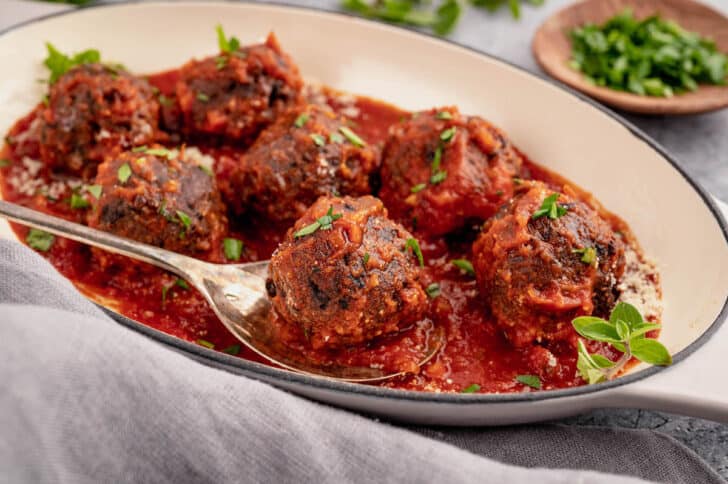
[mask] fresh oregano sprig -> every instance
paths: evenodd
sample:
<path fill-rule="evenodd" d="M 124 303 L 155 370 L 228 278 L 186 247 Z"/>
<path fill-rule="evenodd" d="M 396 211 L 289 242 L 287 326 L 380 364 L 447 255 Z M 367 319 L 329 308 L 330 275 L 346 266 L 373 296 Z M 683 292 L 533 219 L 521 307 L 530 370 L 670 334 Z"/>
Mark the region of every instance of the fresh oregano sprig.
<path fill-rule="evenodd" d="M 574 319 L 571 323 L 579 335 L 588 340 L 598 341 L 608 343 L 624 354 L 616 361 L 612 361 L 602 355 L 589 353 L 581 338 L 578 343 L 578 353 L 577 368 L 581 376 L 587 383 L 592 384 L 610 380 L 616 377 L 629 361 L 633 357 L 643 362 L 658 366 L 666 366 L 672 364 L 672 358 L 667 349 L 657 340 L 645 337 L 647 333 L 660 328 L 660 324 L 646 322 L 639 311 L 631 303 L 619 302 L 615 306 L 610 315 L 609 320 L 591 316 L 582 316 Z"/>

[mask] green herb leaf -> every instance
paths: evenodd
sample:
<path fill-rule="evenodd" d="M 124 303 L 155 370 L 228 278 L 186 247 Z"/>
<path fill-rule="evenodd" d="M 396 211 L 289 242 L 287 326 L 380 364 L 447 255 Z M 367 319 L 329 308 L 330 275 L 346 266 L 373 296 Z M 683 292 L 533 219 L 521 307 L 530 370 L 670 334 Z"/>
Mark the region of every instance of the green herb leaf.
<path fill-rule="evenodd" d="M 630 336 L 630 339 L 633 339 L 644 336 L 648 332 L 661 328 L 660 324 L 643 323 L 641 324 L 635 325 L 632 329 Z"/>
<path fill-rule="evenodd" d="M 515 377 L 516 381 L 535 389 L 541 389 L 542 385 L 539 377 L 535 375 L 518 375 Z"/>
<path fill-rule="evenodd" d="M 176 214 L 183 226 L 185 230 L 189 230 L 191 226 L 192 222 L 191 218 L 184 212 L 177 209 Z"/>
<path fill-rule="evenodd" d="M 438 172 L 440 168 L 441 164 L 442 156 L 442 146 L 437 145 L 439 146 L 435 149 L 433 156 L 433 160 L 431 165 L 431 169 L 433 173 Z"/>
<path fill-rule="evenodd" d="M 435 298 L 439 296 L 441 292 L 440 285 L 437 283 L 431 283 L 426 287 L 425 291 L 430 298 Z"/>
<path fill-rule="evenodd" d="M 46 46 L 48 54 L 43 63 L 50 70 L 49 84 L 53 84 L 64 74 L 73 67 L 84 64 L 100 62 L 100 54 L 98 50 L 90 49 L 80 52 L 71 57 L 60 52 L 50 43 L 46 43 Z"/>
<path fill-rule="evenodd" d="M 436 11 L 436 18 L 432 25 L 434 32 L 439 35 L 447 35 L 452 31 L 460 16 L 461 12 L 461 8 L 460 3 L 456 0 L 445 0 L 438 8 Z"/>
<path fill-rule="evenodd" d="M 631 304 L 624 302 L 618 302 L 613 309 L 609 319 L 612 324 L 616 324 L 616 321 L 621 320 L 625 322 L 631 329 L 644 322 L 643 318 L 639 311 Z"/>
<path fill-rule="evenodd" d="M 203 346 L 209 349 L 214 349 L 215 347 L 216 346 L 212 343 L 206 340 L 202 339 L 198 339 L 196 342 L 198 345 Z"/>
<path fill-rule="evenodd" d="M 239 261 L 241 257 L 243 246 L 243 241 L 238 239 L 232 238 L 225 238 L 223 241 L 223 246 L 225 255 L 228 260 Z"/>
<path fill-rule="evenodd" d="M 315 145 L 321 147 L 325 145 L 326 143 L 326 139 L 322 135 L 315 133 L 311 133 L 313 134 L 310 134 L 311 139 L 314 141 Z"/>
<path fill-rule="evenodd" d="M 625 322 L 621 320 L 617 320 L 615 327 L 621 341 L 626 341 L 630 339 L 630 330 L 629 326 Z"/>
<path fill-rule="evenodd" d="M 316 221 L 306 226 L 294 233 L 294 238 L 300 238 L 312 234 L 318 230 L 322 225 L 317 221 Z"/>
<path fill-rule="evenodd" d="M 210 98 L 209 97 L 207 94 L 200 92 L 199 91 L 196 95 L 197 100 L 198 100 L 201 102 L 208 102 Z"/>
<path fill-rule="evenodd" d="M 234 37 L 227 38 L 222 26 L 219 23 L 216 27 L 217 36 L 218 40 L 218 45 L 221 52 L 228 53 L 233 53 L 237 51 L 240 47 L 240 43 L 238 39 Z"/>
<path fill-rule="evenodd" d="M 537 219 L 544 216 L 548 216 L 549 218 L 554 220 L 566 214 L 568 210 L 568 208 L 557 203 L 559 193 L 554 193 L 554 194 L 547 196 L 542 203 L 541 207 L 532 214 L 532 219 Z"/>
<path fill-rule="evenodd" d="M 593 265 L 597 260 L 597 254 L 595 248 L 589 247 L 578 249 L 573 249 L 572 252 L 581 255 L 580 261 L 588 265 Z"/>
<path fill-rule="evenodd" d="M 117 177 L 120 183 L 126 183 L 126 182 L 130 177 L 132 173 L 132 171 L 128 163 L 125 163 L 119 167 L 117 171 Z"/>
<path fill-rule="evenodd" d="M 146 154 L 149 155 L 163 157 L 170 159 L 173 157 L 173 153 L 171 150 L 164 148 L 149 148 L 143 147 L 142 151 Z"/>
<path fill-rule="evenodd" d="M 31 228 L 28 233 L 26 239 L 26 243 L 32 248 L 43 252 L 47 252 L 53 244 L 55 237 L 51 234 L 35 228 Z"/>
<path fill-rule="evenodd" d="M 99 199 L 100 199 L 103 189 L 101 185 L 95 184 L 93 185 L 87 185 L 85 188 L 87 192 L 91 194 L 94 198 Z"/>
<path fill-rule="evenodd" d="M 178 277 L 175 281 L 174 285 L 181 288 L 185 290 L 189 290 L 189 286 L 187 282 L 183 279 L 179 278 Z"/>
<path fill-rule="evenodd" d="M 358 147 L 364 147 L 366 144 L 362 138 L 361 138 L 349 128 L 345 126 L 340 126 L 339 130 L 351 143 Z"/>
<path fill-rule="evenodd" d="M 448 142 L 453 139 L 454 136 L 456 132 L 456 128 L 457 127 L 453 126 L 441 132 L 440 139 L 444 142 Z"/>
<path fill-rule="evenodd" d="M 412 250 L 415 255 L 416 255 L 418 262 L 421 267 L 424 267 L 424 258 L 419 245 L 417 239 L 413 238 L 408 238 L 405 245 L 406 249 Z"/>
<path fill-rule="evenodd" d="M 332 143 L 341 144 L 344 142 L 344 139 L 339 133 L 333 132 L 329 134 L 329 138 Z"/>
<path fill-rule="evenodd" d="M 630 348 L 633 356 L 643 362 L 653 365 L 662 366 L 666 366 L 672 364 L 672 358 L 669 352 L 661 343 L 656 340 L 647 338 L 639 338 L 631 340 L 630 344 Z"/>
<path fill-rule="evenodd" d="M 452 264 L 468 275 L 475 276 L 475 271 L 471 262 L 466 259 L 455 259 L 451 261 L 451 265 Z"/>
<path fill-rule="evenodd" d="M 222 352 L 228 354 L 233 355 L 237 355 L 240 353 L 241 347 L 240 345 L 236 344 L 228 347 L 222 350 Z"/>
<path fill-rule="evenodd" d="M 367 251 L 362 258 L 362 262 L 365 267 L 367 265 L 369 260 L 370 260 L 370 255 Z"/>
<path fill-rule="evenodd" d="M 452 119 L 452 115 L 450 112 L 446 111 L 441 111 L 436 114 L 436 118 L 442 120 L 448 120 Z"/>
<path fill-rule="evenodd" d="M 412 192 L 410 193 L 417 193 L 425 189 L 428 186 L 424 183 L 420 183 L 412 187 L 410 191 Z"/>
<path fill-rule="evenodd" d="M 333 206 L 330 207 L 326 214 L 307 226 L 294 233 L 294 238 L 299 238 L 313 233 L 320 229 L 324 230 L 328 230 L 332 228 L 333 222 L 341 218 L 344 215 L 340 213 L 334 214 L 333 211 Z"/>
<path fill-rule="evenodd" d="M 467 387 L 462 390 L 461 393 L 473 393 L 477 392 L 481 389 L 480 385 L 473 383 Z"/>
<path fill-rule="evenodd" d="M 91 204 L 81 195 L 77 193 L 72 193 L 70 200 L 70 207 L 73 209 L 82 209 L 90 207 Z"/>
<path fill-rule="evenodd" d="M 583 316 L 573 319 L 572 324 L 577 333 L 588 339 L 605 342 L 618 342 L 622 341 L 614 325 L 600 318 L 589 316 Z"/>
<path fill-rule="evenodd" d="M 306 123 L 309 118 L 309 116 L 307 113 L 303 113 L 298 116 L 294 122 L 294 126 L 298 128 L 302 128 Z"/>
<path fill-rule="evenodd" d="M 11 165 L 11 161 L 7 159 L 0 159 L 0 168 L 4 168 L 9 166 Z"/>
<path fill-rule="evenodd" d="M 431 176 L 429 181 L 433 184 L 438 184 L 444 181 L 447 177 L 447 172 L 445 171 L 439 171 Z"/>

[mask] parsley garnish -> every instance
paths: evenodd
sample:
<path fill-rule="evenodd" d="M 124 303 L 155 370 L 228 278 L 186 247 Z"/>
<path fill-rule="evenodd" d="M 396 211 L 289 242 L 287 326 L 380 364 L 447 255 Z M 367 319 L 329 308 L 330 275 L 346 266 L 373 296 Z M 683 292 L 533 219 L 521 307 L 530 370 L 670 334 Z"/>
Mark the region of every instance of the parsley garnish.
<path fill-rule="evenodd" d="M 197 100 L 198 100 L 201 102 L 206 102 L 210 99 L 208 95 L 204 93 L 200 92 L 199 91 L 196 95 Z"/>
<path fill-rule="evenodd" d="M 309 116 L 307 113 L 303 113 L 298 116 L 294 122 L 294 126 L 298 128 L 302 128 L 305 125 L 309 118 Z"/>
<path fill-rule="evenodd" d="M 11 161 L 7 159 L 0 159 L 0 168 L 4 168 L 11 165 Z"/>
<path fill-rule="evenodd" d="M 81 195 L 77 193 L 72 193 L 70 200 L 70 207 L 73 209 L 81 209 L 88 208 L 91 204 Z"/>
<path fill-rule="evenodd" d="M 232 260 L 236 261 L 240 260 L 242 252 L 243 246 L 243 241 L 233 238 L 225 238 L 223 242 L 223 246 L 225 255 L 228 260 Z"/>
<path fill-rule="evenodd" d="M 201 164 L 196 166 L 206 174 L 211 177 L 215 176 L 213 170 L 209 167 L 205 165 L 204 165 Z"/>
<path fill-rule="evenodd" d="M 325 145 L 326 144 L 326 140 L 322 135 L 315 133 L 311 133 L 313 134 L 310 134 L 311 139 L 314 141 L 315 145 L 321 147 Z"/>
<path fill-rule="evenodd" d="M 430 298 L 435 298 L 440 295 L 441 291 L 440 289 L 440 285 L 437 283 L 431 283 L 426 287 L 425 291 Z"/>
<path fill-rule="evenodd" d="M 117 177 L 118 179 L 122 184 L 127 182 L 126 181 L 131 177 L 132 171 L 128 163 L 125 163 L 119 167 L 117 171 Z"/>
<path fill-rule="evenodd" d="M 191 218 L 184 212 L 177 209 L 176 214 L 182 224 L 184 228 L 183 233 L 189 230 L 191 226 L 192 222 Z"/>
<path fill-rule="evenodd" d="M 451 261 L 451 265 L 452 264 L 459 269 L 468 275 L 475 276 L 475 272 L 472 263 L 466 259 L 455 259 Z"/>
<path fill-rule="evenodd" d="M 77 53 L 71 57 L 62 53 L 55 48 L 52 44 L 47 42 L 46 45 L 48 55 L 43 63 L 50 70 L 49 84 L 53 84 L 64 74 L 72 68 L 79 65 L 100 62 L 100 54 L 98 50 L 90 49 Z"/>
<path fill-rule="evenodd" d="M 362 138 L 361 138 L 349 128 L 345 126 L 340 126 L 339 130 L 351 143 L 358 147 L 364 147 L 366 144 Z"/>
<path fill-rule="evenodd" d="M 300 238 L 312 234 L 318 230 L 328 230 L 332 228 L 333 222 L 339 219 L 344 215 L 340 213 L 336 214 L 333 213 L 333 206 L 330 207 L 326 214 L 318 219 L 314 222 L 304 227 L 295 233 L 294 234 L 294 238 Z"/>
<path fill-rule="evenodd" d="M 436 114 L 436 118 L 442 120 L 450 120 L 452 119 L 452 115 L 450 112 L 446 111 L 441 111 Z"/>
<path fill-rule="evenodd" d="M 438 184 L 442 182 L 446 179 L 447 175 L 447 171 L 439 171 L 431 176 L 430 181 L 433 184 Z"/>
<path fill-rule="evenodd" d="M 133 149 L 132 152 L 142 152 L 145 154 L 156 156 L 165 157 L 168 159 L 172 159 L 174 155 L 172 151 L 166 148 L 149 148 L 144 145 Z"/>
<path fill-rule="evenodd" d="M 438 145 L 438 146 L 435 151 L 433 156 L 433 160 L 431 166 L 432 171 L 435 172 L 439 171 L 440 165 L 441 165 L 442 153 L 442 146 Z"/>
<path fill-rule="evenodd" d="M 474 393 L 479 391 L 481 387 L 477 384 L 473 383 L 467 387 L 462 390 L 461 393 Z"/>
<path fill-rule="evenodd" d="M 412 192 L 410 193 L 417 193 L 425 189 L 427 185 L 425 183 L 421 183 L 412 187 L 410 191 Z"/>
<path fill-rule="evenodd" d="M 28 233 L 26 239 L 27 244 L 32 248 L 40 251 L 45 252 L 49 250 L 53 243 L 55 238 L 52 234 L 43 231 L 35 228 L 31 228 Z"/>
<path fill-rule="evenodd" d="M 657 340 L 645 337 L 647 333 L 660 328 L 661 324 L 654 324 L 645 321 L 639 311 L 633 305 L 623 302 L 618 302 L 611 313 L 608 321 L 601 318 L 590 316 L 583 316 L 575 318 L 572 322 L 573 327 L 579 335 L 588 340 L 604 342 L 609 344 L 623 353 L 616 363 L 599 354 L 590 354 L 581 338 L 578 342 L 577 355 L 578 353 L 577 368 L 582 378 L 589 384 L 610 380 L 617 376 L 632 357 L 649 364 L 661 366 L 666 366 L 672 364 L 672 358 L 667 349 Z"/>
<path fill-rule="evenodd" d="M 365 267 L 370 259 L 370 255 L 367 251 L 367 253 L 365 253 L 362 259 L 363 265 L 365 265 Z"/>
<path fill-rule="evenodd" d="M 334 132 L 331 132 L 329 136 L 330 141 L 334 143 L 341 144 L 344 142 L 344 138 L 338 133 Z"/>
<path fill-rule="evenodd" d="M 172 99 L 171 99 L 163 94 L 158 95 L 158 100 L 161 105 L 167 107 L 171 106 L 173 103 Z"/>
<path fill-rule="evenodd" d="M 237 345 L 232 345 L 222 350 L 222 352 L 227 354 L 234 355 L 238 355 L 241 349 L 241 346 L 236 344 Z"/>
<path fill-rule="evenodd" d="M 398 24 L 429 28 L 439 35 L 446 35 L 453 29 L 461 13 L 461 4 L 456 0 L 444 0 L 436 9 L 429 4 L 425 4 L 412 0 L 405 0 L 393 2 L 375 2 L 363 0 L 341 0 L 344 8 L 369 18 L 375 18 Z"/>
<path fill-rule="evenodd" d="M 221 70 L 226 66 L 228 61 L 228 57 L 226 56 L 219 56 L 215 58 L 215 62 L 216 68 L 217 70 Z"/>
<path fill-rule="evenodd" d="M 515 378 L 516 381 L 523 384 L 535 389 L 541 389 L 542 385 L 539 377 L 535 375 L 517 375 Z"/>
<path fill-rule="evenodd" d="M 560 193 L 554 193 L 546 197 L 538 210 L 533 213 L 532 219 L 537 219 L 541 217 L 546 216 L 551 219 L 554 220 L 566 214 L 568 210 L 568 207 L 558 204 L 557 201 Z"/>
<path fill-rule="evenodd" d="M 413 238 L 408 238 L 406 242 L 405 248 L 411 250 L 416 255 L 418 262 L 421 267 L 424 267 L 424 258 L 419 245 L 417 239 Z"/>
<path fill-rule="evenodd" d="M 168 292 L 176 287 L 178 287 L 184 290 L 189 290 L 189 285 L 184 279 L 178 278 L 169 286 L 164 286 L 162 289 L 162 300 L 163 306 L 166 302 Z"/>
<path fill-rule="evenodd" d="M 572 252 L 581 255 L 580 261 L 584 263 L 590 265 L 594 264 L 597 259 L 597 254 L 595 248 L 591 247 L 587 247 L 579 249 L 573 249 Z"/>
<path fill-rule="evenodd" d="M 236 52 L 240 48 L 240 43 L 238 39 L 234 36 L 227 38 L 222 26 L 218 24 L 216 27 L 216 30 L 218 39 L 218 43 L 220 51 L 228 54 Z"/>
<path fill-rule="evenodd" d="M 213 343 L 203 339 L 199 339 L 195 342 L 199 345 L 205 347 L 209 349 L 215 349 L 215 345 Z"/>
<path fill-rule="evenodd" d="M 91 194 L 94 198 L 99 199 L 101 196 L 103 189 L 104 188 L 100 185 L 96 184 L 92 185 L 89 185 L 85 187 L 86 191 Z"/>

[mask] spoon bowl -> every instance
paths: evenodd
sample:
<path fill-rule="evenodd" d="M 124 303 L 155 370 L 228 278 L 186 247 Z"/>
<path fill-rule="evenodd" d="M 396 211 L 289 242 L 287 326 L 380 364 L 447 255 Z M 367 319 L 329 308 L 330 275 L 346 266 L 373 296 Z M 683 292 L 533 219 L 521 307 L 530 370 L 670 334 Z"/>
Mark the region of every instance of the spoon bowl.
<path fill-rule="evenodd" d="M 697 91 L 678 94 L 670 98 L 638 95 L 593 85 L 586 81 L 582 73 L 571 68 L 568 64 L 571 54 L 571 44 L 568 34 L 570 30 L 588 23 L 599 24 L 628 8 L 632 10 L 638 20 L 656 14 L 679 23 L 682 27 L 715 41 L 718 50 L 728 53 L 728 18 L 714 9 L 692 0 L 586 0 L 574 4 L 557 12 L 542 24 L 533 38 L 532 51 L 535 58 L 544 71 L 554 78 L 604 103 L 625 111 L 656 115 L 679 114 L 692 114 L 717 110 L 728 106 L 728 86 L 700 85 Z"/>
<path fill-rule="evenodd" d="M 176 274 L 193 286 L 203 295 L 225 327 L 245 345 L 277 366 L 300 373 L 346 381 L 364 383 L 390 379 L 405 372 L 389 372 L 385 369 L 362 366 L 349 366 L 318 363 L 292 351 L 280 341 L 269 323 L 270 304 L 265 287 L 269 261 L 238 264 L 214 264 L 138 242 L 55 217 L 24 207 L 0 200 L 0 216 L 16 222 L 152 264 Z M 429 335 L 427 345 L 417 366 L 425 364 L 438 352 L 444 341 L 444 333 L 441 328 L 435 328 Z"/>

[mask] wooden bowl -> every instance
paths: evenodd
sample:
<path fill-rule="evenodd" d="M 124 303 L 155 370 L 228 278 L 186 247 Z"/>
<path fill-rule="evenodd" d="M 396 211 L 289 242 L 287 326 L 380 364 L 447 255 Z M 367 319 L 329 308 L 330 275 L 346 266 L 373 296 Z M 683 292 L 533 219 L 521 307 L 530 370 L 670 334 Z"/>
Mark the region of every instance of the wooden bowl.
<path fill-rule="evenodd" d="M 678 94 L 670 98 L 637 95 L 594 85 L 587 82 L 582 73 L 571 68 L 568 64 L 571 54 L 571 42 L 568 36 L 570 30 L 588 23 L 602 23 L 627 8 L 631 8 L 638 19 L 659 13 L 663 18 L 677 21 L 684 28 L 714 40 L 719 50 L 728 53 L 728 19 L 721 13 L 712 8 L 692 0 L 586 0 L 574 4 L 556 13 L 543 23 L 533 38 L 532 51 L 538 63 L 551 76 L 604 103 L 626 111 L 647 114 L 692 114 L 716 110 L 728 106 L 728 86 L 701 85 L 697 91 Z"/>

